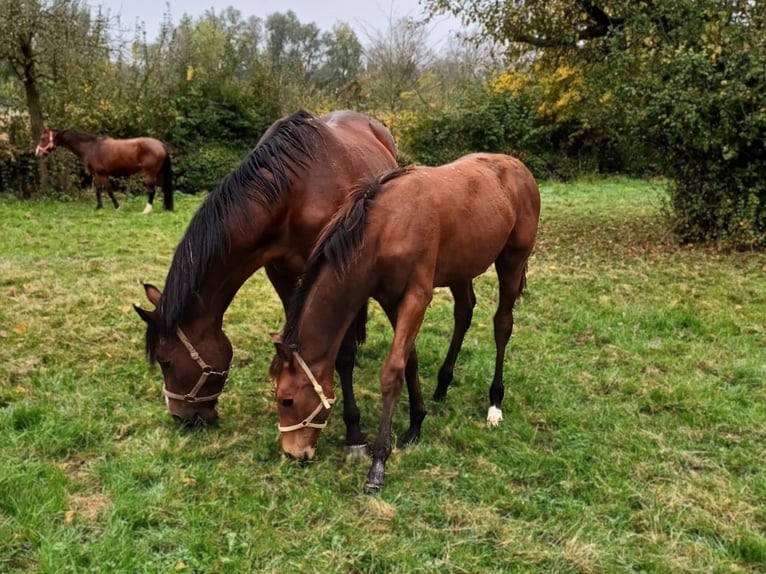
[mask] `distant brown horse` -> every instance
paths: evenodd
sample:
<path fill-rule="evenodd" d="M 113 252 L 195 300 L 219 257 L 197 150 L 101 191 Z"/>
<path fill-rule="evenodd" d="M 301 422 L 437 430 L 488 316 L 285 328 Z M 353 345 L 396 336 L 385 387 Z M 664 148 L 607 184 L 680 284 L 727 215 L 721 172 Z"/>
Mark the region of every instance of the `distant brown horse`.
<path fill-rule="evenodd" d="M 302 110 L 273 123 L 243 162 L 221 181 L 198 208 L 176 250 L 162 292 L 150 285 L 145 286 L 146 296 L 157 310 L 135 309 L 146 324 L 146 353 L 151 362 L 157 361 L 163 370 L 165 399 L 171 415 L 183 424 L 214 423 L 218 417 L 216 407 L 232 358 L 232 347 L 222 328 L 223 316 L 241 285 L 262 266 L 286 308 L 317 236 L 357 182 L 396 167 L 396 147 L 390 131 L 373 118 L 351 111 L 338 111 L 318 116 Z M 365 315 L 361 312 L 335 362 L 344 392 L 348 389 L 350 399 L 344 402 L 344 419 L 347 425 L 347 444 L 354 447 L 365 444 L 359 428 L 359 410 L 350 393 L 357 344 L 363 336 Z"/>
<path fill-rule="evenodd" d="M 499 299 L 494 321 L 496 353 L 494 377 L 489 390 L 488 425 L 497 425 L 502 418 L 504 354 L 513 329 L 513 307 L 524 286 L 528 259 L 536 241 L 541 198 L 533 176 L 520 161 L 507 155 L 473 154 L 441 167 L 414 167 L 394 170 L 355 190 L 319 239 L 300 287 L 289 307 L 284 333 L 273 337 L 277 352 L 270 371 L 275 380 L 282 451 L 298 459 L 313 458 L 319 433 L 326 424 L 334 398 L 331 367 L 349 323 L 371 295 L 380 303 L 394 328 L 394 338 L 380 376 L 383 406 L 379 430 L 372 449 L 373 460 L 365 491 L 373 493 L 383 486 L 385 462 L 391 451 L 391 428 L 395 401 L 406 378 L 410 397 L 410 427 L 404 437 L 404 444 L 419 439 L 421 417 L 412 416 L 413 411 L 425 414 L 420 396 L 414 343 L 435 287 L 448 285 L 456 300 L 456 330 L 450 351 L 456 355 L 469 324 L 475 302 L 471 282 L 494 262 L 499 284 Z M 440 380 L 435 396 L 444 397 L 447 383 Z"/>
<path fill-rule="evenodd" d="M 102 209 L 102 190 L 106 190 L 115 208 L 120 206 L 113 192 L 110 176 L 121 177 L 142 173 L 149 197 L 143 213 L 151 212 L 157 184 L 162 188 L 165 210 L 173 210 L 172 172 L 170 155 L 165 144 L 155 138 L 145 137 L 126 139 L 114 139 L 102 136 L 98 136 L 75 130 L 65 130 L 59 131 L 47 128 L 43 131 L 35 152 L 37 156 L 46 156 L 59 146 L 66 148 L 75 154 L 83 163 L 88 171 L 93 177 L 96 188 L 97 208 Z"/>

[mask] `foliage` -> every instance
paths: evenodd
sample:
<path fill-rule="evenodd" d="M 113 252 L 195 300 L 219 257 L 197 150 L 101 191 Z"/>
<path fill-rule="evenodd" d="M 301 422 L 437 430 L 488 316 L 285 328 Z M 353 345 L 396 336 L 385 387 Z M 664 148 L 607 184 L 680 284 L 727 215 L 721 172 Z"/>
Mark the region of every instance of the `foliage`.
<path fill-rule="evenodd" d="M 665 0 L 654 2 L 628 2 L 624 0 L 533 2 L 508 2 L 427 0 L 425 4 L 434 11 L 448 10 L 480 26 L 480 34 L 507 43 L 509 54 L 548 70 L 540 79 L 541 86 L 565 65 L 583 73 L 577 118 L 609 139 L 621 154 L 631 151 L 656 163 L 657 170 L 673 180 L 670 205 L 679 239 L 685 242 L 718 241 L 744 248 L 766 246 L 766 173 L 764 169 L 766 91 L 762 80 L 766 75 L 766 16 L 761 3 L 744 0 Z"/>
<path fill-rule="evenodd" d="M 423 163 L 434 165 L 447 162 L 467 153 L 482 151 L 505 153 L 520 157 L 537 177 L 568 179 L 587 173 L 610 171 L 615 165 L 607 163 L 605 151 L 608 141 L 593 130 L 589 130 L 572 111 L 571 94 L 579 93 L 571 89 L 561 94 L 554 91 L 560 87 L 546 89 L 546 82 L 536 82 L 529 76 L 506 72 L 463 91 L 449 107 L 422 110 L 400 130 L 404 147 L 409 153 Z M 620 163 L 620 168 L 626 168 L 626 164 Z M 613 157 L 614 164 L 621 161 Z"/>
<path fill-rule="evenodd" d="M 664 151 L 661 158 L 663 171 L 673 174 L 671 205 L 677 232 L 684 241 L 697 242 L 716 240 L 742 248 L 766 247 L 766 88 L 766 15 L 753 10 L 736 13 L 709 8 L 695 15 L 696 35 L 677 37 L 674 42 L 658 46 L 656 57 L 664 61 L 662 73 L 656 80 L 663 88 L 644 91 L 646 122 L 646 137 Z"/>
<path fill-rule="evenodd" d="M 216 187 L 223 177 L 239 165 L 248 149 L 237 150 L 230 146 L 212 144 L 203 146 L 178 157 L 173 157 L 173 166 L 175 178 L 174 187 L 182 193 L 196 193 L 202 191 L 211 191 Z"/>
<path fill-rule="evenodd" d="M 569 184 L 542 183 L 543 212 L 538 247 L 530 262 L 526 293 L 517 305 L 515 331 L 507 354 L 505 419 L 498 429 L 486 429 L 487 390 L 493 368 L 492 317 L 497 286 L 492 271 L 475 281 L 478 303 L 449 395 L 441 405 L 428 401 L 421 443 L 395 452 L 388 463 L 386 487 L 377 498 L 360 494 L 370 462 L 342 456 L 343 424 L 338 409 L 321 437 L 316 462 L 305 466 L 280 458 L 275 404 L 266 369 L 274 351 L 269 336 L 284 321 L 280 301 L 261 272 L 244 285 L 223 320 L 235 348 L 234 363 L 220 406 L 221 426 L 184 432 L 171 420 L 161 398 L 161 373 L 145 364 L 143 324 L 130 305 L 143 299 L 142 279 L 161 286 L 176 245 L 204 196 L 179 196 L 176 212 L 142 216 L 143 198 L 124 202 L 121 211 L 94 210 L 92 196 L 78 202 L 0 198 L 0 227 L 4 249 L 0 269 L 0 429 L 0 571 L 12 573 L 121 572 L 309 572 L 414 572 L 435 573 L 484 572 L 762 572 L 766 565 L 764 432 L 766 416 L 763 339 L 766 333 L 766 267 L 762 254 L 675 247 L 658 216 L 656 183 L 601 179 Z M 392 335 L 381 309 L 372 304 L 370 329 L 355 374 L 364 430 L 371 436 L 380 414 L 379 370 Z M 452 329 L 452 300 L 447 290 L 438 290 L 417 341 L 423 391 L 429 397 Z M 406 428 L 407 406 L 405 393 L 396 405 L 395 432 Z"/>
<path fill-rule="evenodd" d="M 542 151 L 534 124 L 534 113 L 523 97 L 514 98 L 481 87 L 467 93 L 459 103 L 446 112 L 437 110 L 430 114 L 421 114 L 403 129 L 403 138 L 407 143 L 407 150 L 425 164 L 436 165 L 450 161 L 466 153 L 484 151 L 500 152 L 532 158 L 535 151 Z"/>

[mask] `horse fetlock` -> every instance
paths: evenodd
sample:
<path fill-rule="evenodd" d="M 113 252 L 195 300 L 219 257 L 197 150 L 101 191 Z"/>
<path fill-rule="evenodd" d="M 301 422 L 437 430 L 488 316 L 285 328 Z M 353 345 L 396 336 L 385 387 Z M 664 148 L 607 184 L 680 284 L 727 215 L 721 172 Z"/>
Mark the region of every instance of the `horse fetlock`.
<path fill-rule="evenodd" d="M 371 455 L 367 444 L 347 444 L 343 447 L 345 458 L 367 458 Z"/>

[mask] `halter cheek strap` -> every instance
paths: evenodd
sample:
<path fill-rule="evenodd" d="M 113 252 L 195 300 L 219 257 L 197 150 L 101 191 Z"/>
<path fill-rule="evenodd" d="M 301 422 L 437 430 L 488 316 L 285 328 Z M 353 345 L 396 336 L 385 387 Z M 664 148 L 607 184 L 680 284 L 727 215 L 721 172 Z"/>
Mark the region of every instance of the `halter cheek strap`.
<path fill-rule="evenodd" d="M 279 432 L 288 432 L 298 430 L 305 428 L 313 428 L 322 429 L 326 427 L 327 421 L 320 423 L 314 423 L 313 420 L 323 409 L 330 410 L 336 399 L 334 398 L 327 398 L 322 388 L 305 362 L 297 351 L 293 351 L 293 356 L 308 378 L 321 401 L 308 417 L 299 423 L 287 426 L 278 425 Z"/>
<path fill-rule="evenodd" d="M 202 370 L 201 374 L 196 384 L 189 393 L 183 395 L 171 392 L 164 386 L 163 391 L 164 395 L 169 398 L 183 401 L 189 403 L 195 403 L 212 401 L 216 399 L 221 395 L 222 390 L 212 395 L 202 397 L 198 397 L 197 394 L 204 385 L 210 375 L 216 375 L 221 377 L 225 383 L 228 374 L 228 370 L 220 371 L 216 371 L 202 359 L 185 334 L 179 326 L 176 333 L 179 339 L 188 351 L 192 359 L 199 365 Z"/>
<path fill-rule="evenodd" d="M 54 136 L 54 132 L 52 130 L 48 132 L 48 141 L 46 145 L 42 148 L 39 144 L 35 151 L 38 155 L 43 152 L 48 153 L 52 152 L 55 148 Z"/>

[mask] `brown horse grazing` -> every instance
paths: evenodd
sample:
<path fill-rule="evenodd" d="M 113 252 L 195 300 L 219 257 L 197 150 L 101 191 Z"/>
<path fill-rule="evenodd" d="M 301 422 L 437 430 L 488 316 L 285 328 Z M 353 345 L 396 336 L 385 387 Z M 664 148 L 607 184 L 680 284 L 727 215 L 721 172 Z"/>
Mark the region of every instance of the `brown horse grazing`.
<path fill-rule="evenodd" d="M 232 358 L 232 347 L 222 328 L 223 315 L 240 287 L 257 270 L 263 266 L 285 308 L 305 266 L 315 240 L 339 205 L 358 182 L 396 167 L 396 146 L 390 133 L 380 122 L 356 112 L 338 111 L 319 117 L 302 110 L 271 125 L 250 155 L 211 192 L 195 214 L 176 249 L 162 293 L 150 285 L 145 286 L 146 294 L 157 310 L 135 309 L 146 323 L 146 352 L 150 362 L 159 361 L 164 377 L 164 393 L 171 416 L 184 424 L 211 423 L 218 419 L 216 407 Z M 349 389 L 349 399 L 343 403 L 348 445 L 364 445 L 359 425 L 359 411 L 350 392 L 357 343 L 363 336 L 364 316 L 360 313 L 359 330 L 352 329 L 335 363 L 344 389 Z"/>
<path fill-rule="evenodd" d="M 504 353 L 513 329 L 513 305 L 524 288 L 528 260 L 536 240 L 541 198 L 533 176 L 520 161 L 507 155 L 472 154 L 440 167 L 413 167 L 394 170 L 355 190 L 319 239 L 301 283 L 291 303 L 283 336 L 273 335 L 277 353 L 270 370 L 275 381 L 282 451 L 299 459 L 313 458 L 320 430 L 326 425 L 334 398 L 332 383 L 332 364 L 347 327 L 371 295 L 380 303 L 394 328 L 394 338 L 380 376 L 383 405 L 379 430 L 372 449 L 373 460 L 365 490 L 373 493 L 382 487 L 386 461 L 391 451 L 391 427 L 395 401 L 407 377 L 412 409 L 424 412 L 423 405 L 412 404 L 418 385 L 414 342 L 435 287 L 448 285 L 456 299 L 455 355 L 469 326 L 474 300 L 471 282 L 494 262 L 499 282 L 499 301 L 494 320 L 496 355 L 494 376 L 489 391 L 490 406 L 486 422 L 493 427 L 502 419 Z M 419 438 L 419 420 L 411 418 L 404 443 Z M 437 396 L 447 391 L 441 380 Z"/>
<path fill-rule="evenodd" d="M 96 187 L 97 208 L 102 209 L 102 189 L 106 190 L 115 208 L 119 208 L 110 180 L 110 176 L 122 177 L 139 173 L 143 175 L 148 194 L 148 201 L 143 213 L 151 213 L 155 192 L 155 186 L 159 185 L 162 189 L 165 210 L 173 210 L 172 176 L 170 155 L 165 144 L 153 138 L 143 137 L 123 140 L 93 135 L 81 131 L 44 129 L 35 151 L 37 156 L 46 156 L 59 146 L 66 148 L 75 154 L 84 164 L 89 173 L 93 176 Z"/>

